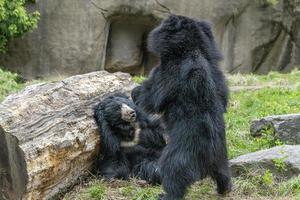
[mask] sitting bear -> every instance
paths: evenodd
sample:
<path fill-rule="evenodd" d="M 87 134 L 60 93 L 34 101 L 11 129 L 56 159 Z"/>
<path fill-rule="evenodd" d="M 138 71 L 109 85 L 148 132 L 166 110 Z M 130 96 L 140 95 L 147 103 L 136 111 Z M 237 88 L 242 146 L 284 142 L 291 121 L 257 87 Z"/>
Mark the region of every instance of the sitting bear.
<path fill-rule="evenodd" d="M 226 110 L 228 98 L 228 90 L 223 73 L 219 68 L 218 63 L 222 57 L 216 46 L 214 38 L 209 24 L 205 22 L 196 20 L 183 16 L 171 15 L 150 33 L 148 40 L 148 49 L 159 56 L 160 60 L 160 64 L 152 70 L 148 79 L 132 91 L 132 97 L 135 103 L 149 113 L 160 113 L 166 125 L 166 131 L 169 138 L 168 144 L 163 150 L 158 162 L 163 187 L 166 193 L 160 196 L 161 199 L 168 200 L 177 200 L 183 198 L 187 188 L 189 186 L 196 181 L 204 178 L 210 176 L 216 181 L 218 193 L 223 194 L 231 190 L 231 177 L 228 163 L 225 132 L 225 127 L 223 115 Z"/>
<path fill-rule="evenodd" d="M 160 119 L 151 119 L 130 100 L 129 97 L 121 93 L 117 93 L 102 100 L 95 108 L 95 119 L 100 131 L 100 149 L 102 156 L 98 164 L 100 167 L 100 173 L 105 177 L 109 179 L 116 178 L 126 179 L 130 176 L 136 176 L 149 182 L 155 184 L 160 182 L 159 170 L 157 168 L 155 160 L 159 158 L 161 152 L 165 145 L 164 132 Z"/>

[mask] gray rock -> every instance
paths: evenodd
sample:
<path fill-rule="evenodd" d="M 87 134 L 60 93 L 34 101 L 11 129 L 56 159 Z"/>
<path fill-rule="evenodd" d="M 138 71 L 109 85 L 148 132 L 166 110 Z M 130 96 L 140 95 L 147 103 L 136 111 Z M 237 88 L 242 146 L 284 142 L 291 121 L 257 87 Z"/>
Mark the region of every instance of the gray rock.
<path fill-rule="evenodd" d="M 92 0 L 88 1 L 76 0 L 40 0 L 35 4 L 28 4 L 29 10 L 37 10 L 42 14 L 38 29 L 21 38 L 10 41 L 8 54 L 0 56 L 0 65 L 20 73 L 26 78 L 31 78 L 64 75 L 70 75 L 84 73 L 104 69 L 112 71 L 127 71 L 134 74 L 139 73 L 146 73 L 157 63 L 157 58 L 147 53 L 145 46 L 147 33 L 163 18 L 167 16 L 170 12 L 212 22 L 217 41 L 224 54 L 224 59 L 222 66 L 226 72 L 250 72 L 265 73 L 269 71 L 288 71 L 295 67 L 300 66 L 300 3 L 296 0 L 280 0 L 273 5 L 266 0 L 255 1 L 251 0 L 204 0 L 200 2 L 196 0 L 185 1 L 181 0 Z"/>
<path fill-rule="evenodd" d="M 276 177 L 285 178 L 287 179 L 300 174 L 300 145 L 286 145 L 274 147 L 270 149 L 264 150 L 259 151 L 240 156 L 234 159 L 230 160 L 231 169 L 234 176 L 238 176 L 246 172 L 250 172 L 259 174 L 263 174 L 267 169 Z"/>
<path fill-rule="evenodd" d="M 99 134 L 93 118 L 93 106 L 103 97 L 110 94 L 115 91 L 120 91 L 129 92 L 134 86 L 129 75 L 120 72 L 112 74 L 104 71 L 74 76 L 59 82 L 46 84 L 39 84 L 30 86 L 18 93 L 7 97 L 0 105 L 0 199 L 29 199 L 33 200 L 48 199 L 52 197 L 62 190 L 70 186 L 76 182 L 79 177 L 84 175 L 90 167 L 98 151 Z"/>
<path fill-rule="evenodd" d="M 280 139 L 283 142 L 289 144 L 300 144 L 300 114 L 289 114 L 287 115 L 280 115 L 264 117 L 264 118 L 258 120 L 254 120 L 251 124 L 250 128 L 250 132 L 252 136 L 261 136 L 262 132 L 267 130 L 271 131 L 274 135 L 276 139 Z"/>
<path fill-rule="evenodd" d="M 135 74 L 140 74 L 144 72 L 143 64 L 149 63 L 151 58 L 150 53 L 146 53 L 145 49 L 146 49 L 145 41 L 147 35 L 153 27 L 153 24 L 157 23 L 156 19 L 146 18 L 136 19 L 136 17 L 122 16 L 124 17 L 114 17 L 113 21 L 111 25 L 111 30 L 107 48 L 106 53 L 107 51 L 106 58 L 105 69 L 109 71 L 124 71 L 129 72 Z"/>

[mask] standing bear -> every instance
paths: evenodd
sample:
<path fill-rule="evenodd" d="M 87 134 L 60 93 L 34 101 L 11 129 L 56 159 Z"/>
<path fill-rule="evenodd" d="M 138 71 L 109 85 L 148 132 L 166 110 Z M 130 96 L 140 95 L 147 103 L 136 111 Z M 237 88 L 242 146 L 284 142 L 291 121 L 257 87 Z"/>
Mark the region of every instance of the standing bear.
<path fill-rule="evenodd" d="M 210 176 L 216 181 L 218 193 L 223 194 L 231 191 L 231 177 L 228 163 L 225 132 L 225 127 L 223 115 L 226 110 L 228 98 L 228 90 L 224 76 L 218 65 L 222 57 L 217 47 L 209 24 L 205 22 L 199 21 L 183 16 L 171 15 L 150 33 L 148 40 L 148 49 L 159 56 L 160 60 L 160 64 L 152 70 L 148 79 L 132 91 L 132 96 L 135 103 L 149 113 L 157 113 L 162 114 L 166 127 L 168 137 L 168 143 L 158 161 L 162 183 L 165 193 L 159 196 L 163 200 L 177 200 L 183 198 L 188 186 L 196 181 L 204 178 Z"/>

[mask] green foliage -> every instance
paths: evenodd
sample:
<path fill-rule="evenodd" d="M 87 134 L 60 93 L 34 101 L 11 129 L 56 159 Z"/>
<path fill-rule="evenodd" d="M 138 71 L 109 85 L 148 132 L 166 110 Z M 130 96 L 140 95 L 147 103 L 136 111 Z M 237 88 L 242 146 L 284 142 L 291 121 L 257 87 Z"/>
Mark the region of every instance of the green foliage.
<path fill-rule="evenodd" d="M 279 194 L 282 196 L 291 196 L 291 195 L 295 196 L 295 199 L 300 199 L 300 176 L 296 177 L 295 177 L 287 181 L 280 184 L 279 187 Z"/>
<path fill-rule="evenodd" d="M 266 173 L 262 176 L 262 180 L 265 185 L 270 186 L 273 184 L 274 180 L 273 181 L 273 176 L 269 169 L 268 169 L 264 172 Z"/>
<path fill-rule="evenodd" d="M 284 157 L 273 159 L 272 161 L 277 169 L 280 171 L 287 171 L 287 163 L 286 165 L 285 161 L 287 158 L 287 156 L 282 156 Z"/>
<path fill-rule="evenodd" d="M 7 96 L 8 94 L 19 91 L 21 89 L 24 87 L 24 84 L 19 81 L 19 78 L 17 74 L 9 72 L 10 71 L 5 71 L 0 68 L 0 103 L 3 99 L 3 98 Z"/>
<path fill-rule="evenodd" d="M 271 86 L 285 87 L 289 87 L 291 86 L 296 87 L 300 85 L 300 72 L 298 69 L 294 69 L 292 72 L 284 74 L 277 72 L 271 72 L 266 75 L 243 74 L 228 74 L 227 77 L 229 85 L 230 86 L 240 86 L 249 87 L 266 86 L 273 87 Z"/>
<path fill-rule="evenodd" d="M 254 172 L 250 173 L 250 171 L 247 175 L 247 173 L 240 177 L 236 178 L 234 182 L 239 189 L 239 193 L 242 194 L 246 195 L 250 195 L 255 192 L 256 195 L 260 195 L 265 196 L 274 195 L 272 190 L 271 189 L 274 185 L 273 186 L 274 183 L 273 176 L 270 170 L 266 170 L 264 174 L 258 174 Z"/>
<path fill-rule="evenodd" d="M 156 200 L 158 195 L 160 191 L 161 190 L 157 187 L 149 187 L 145 188 L 130 186 L 126 186 L 128 187 L 121 188 L 121 193 L 126 197 L 129 199 L 136 200 Z"/>
<path fill-rule="evenodd" d="M 281 87 L 296 87 L 300 86 L 300 72 L 298 69 L 294 69 L 292 72 L 284 74 L 277 72 L 271 72 L 266 75 L 244 74 L 227 74 L 226 76 L 230 87 L 245 87 L 245 89 L 249 89 L 246 87 L 270 87 L 274 86 Z M 146 77 L 142 76 L 134 76 L 132 80 L 139 84 L 146 80 Z"/>
<path fill-rule="evenodd" d="M 187 198 L 185 198 L 191 200 L 206 199 L 211 199 L 213 193 L 214 195 L 215 191 L 215 187 L 214 183 L 210 180 L 208 179 L 204 179 L 206 180 L 200 181 L 195 184 L 190 188 L 189 189 L 187 194 Z"/>
<path fill-rule="evenodd" d="M 272 125 L 271 124 L 267 124 L 260 132 L 261 136 L 256 138 L 255 139 L 256 143 L 257 141 L 258 146 L 265 148 L 270 148 L 276 146 L 283 145 L 283 143 L 280 139 L 276 139 L 275 136 L 275 131 Z"/>
<path fill-rule="evenodd" d="M 270 115 L 294 113 L 300 112 L 300 101 L 298 100 L 300 96 L 300 87 L 299 85 L 296 89 L 284 88 L 265 88 L 251 91 L 243 90 L 231 93 L 229 109 L 225 116 L 227 131 L 227 136 L 230 158 L 240 155 L 282 144 L 281 142 L 275 139 L 272 130 L 268 129 L 264 131 L 262 137 L 254 138 L 249 134 L 249 129 L 251 121 L 262 117 Z"/>
<path fill-rule="evenodd" d="M 89 195 L 90 199 L 97 200 L 105 200 L 106 198 L 106 187 L 105 185 L 101 183 L 98 183 L 94 185 L 89 188 L 88 188 L 87 192 Z"/>
<path fill-rule="evenodd" d="M 132 78 L 134 82 L 140 84 L 145 80 L 146 80 L 146 77 L 142 76 L 135 76 Z"/>
<path fill-rule="evenodd" d="M 39 14 L 38 12 L 28 13 L 25 8 L 24 5 L 26 1 L 27 0 L 0 0 L 0 52 L 4 53 L 6 49 L 6 45 L 9 40 L 13 38 L 18 37 L 29 31 L 30 31 L 37 27 L 37 23 L 39 19 Z"/>

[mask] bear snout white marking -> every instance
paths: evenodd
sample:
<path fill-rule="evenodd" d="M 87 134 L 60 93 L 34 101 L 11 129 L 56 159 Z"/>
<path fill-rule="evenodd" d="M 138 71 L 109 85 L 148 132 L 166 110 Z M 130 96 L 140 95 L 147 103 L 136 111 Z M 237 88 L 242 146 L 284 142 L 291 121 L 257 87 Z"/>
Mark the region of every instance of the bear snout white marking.
<path fill-rule="evenodd" d="M 135 110 L 128 106 L 129 105 L 123 104 L 121 106 L 121 118 L 125 121 L 130 122 L 134 122 L 136 119 L 136 114 Z"/>

